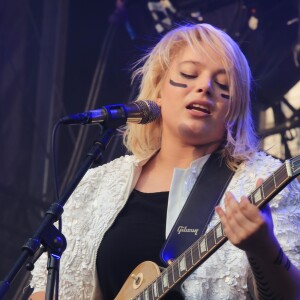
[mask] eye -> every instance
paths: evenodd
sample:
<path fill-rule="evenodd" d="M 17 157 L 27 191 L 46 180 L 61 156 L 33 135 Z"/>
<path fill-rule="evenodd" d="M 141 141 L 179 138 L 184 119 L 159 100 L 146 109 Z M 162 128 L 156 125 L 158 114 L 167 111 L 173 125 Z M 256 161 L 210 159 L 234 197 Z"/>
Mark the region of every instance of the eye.
<path fill-rule="evenodd" d="M 229 86 L 225 84 L 222 84 L 216 81 L 215 82 L 219 88 L 220 88 L 225 91 L 229 91 Z"/>
<path fill-rule="evenodd" d="M 197 77 L 197 75 L 185 74 L 187 73 L 180 72 L 180 75 L 185 78 L 189 79 L 193 79 Z"/>

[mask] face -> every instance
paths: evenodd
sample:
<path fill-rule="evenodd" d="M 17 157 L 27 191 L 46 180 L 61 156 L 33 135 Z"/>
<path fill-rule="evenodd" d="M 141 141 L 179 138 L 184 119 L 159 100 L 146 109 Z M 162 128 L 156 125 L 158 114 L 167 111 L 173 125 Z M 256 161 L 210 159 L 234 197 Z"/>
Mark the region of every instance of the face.
<path fill-rule="evenodd" d="M 161 106 L 162 122 L 162 142 L 166 139 L 171 140 L 171 142 L 179 142 L 195 146 L 210 147 L 216 149 L 223 140 L 225 132 L 225 117 L 229 108 L 229 95 L 228 78 L 219 58 L 213 54 L 208 58 L 196 52 L 191 48 L 186 46 L 173 60 L 167 73 L 164 79 L 160 95 L 156 102 Z"/>

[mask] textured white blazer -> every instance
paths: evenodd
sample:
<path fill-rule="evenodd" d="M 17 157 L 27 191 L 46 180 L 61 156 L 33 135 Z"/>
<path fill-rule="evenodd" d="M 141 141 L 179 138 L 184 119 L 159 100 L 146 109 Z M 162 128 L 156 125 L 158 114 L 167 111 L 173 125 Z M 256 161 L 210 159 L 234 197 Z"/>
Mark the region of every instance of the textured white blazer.
<path fill-rule="evenodd" d="M 96 256 L 98 248 L 106 231 L 113 223 L 118 214 L 124 206 L 139 177 L 142 167 L 147 160 L 139 161 L 133 156 L 124 156 L 102 166 L 89 170 L 68 201 L 64 209 L 63 220 L 63 232 L 67 239 L 67 248 L 61 259 L 60 276 L 60 299 L 102 299 L 99 287 L 96 271 Z M 186 280 L 181 286 L 186 299 L 198 299 L 213 300 L 228 299 L 232 300 L 253 299 L 251 270 L 244 252 L 227 242 L 192 274 Z M 293 263 L 300 268 L 300 204 L 299 183 L 295 180 L 270 202 L 272 213 L 275 233 L 283 249 Z M 281 163 L 265 153 L 259 152 L 249 161 L 242 163 L 227 188 L 239 199 L 243 195 L 247 195 L 255 189 L 255 183 L 258 178 L 266 179 Z M 32 273 L 33 277 L 30 284 L 36 291 L 45 290 L 46 278 L 46 266 L 47 256 L 45 255 L 38 260 Z M 218 217 L 215 213 L 209 225 L 208 230 L 219 222 Z M 223 198 L 220 205 L 224 207 Z"/>

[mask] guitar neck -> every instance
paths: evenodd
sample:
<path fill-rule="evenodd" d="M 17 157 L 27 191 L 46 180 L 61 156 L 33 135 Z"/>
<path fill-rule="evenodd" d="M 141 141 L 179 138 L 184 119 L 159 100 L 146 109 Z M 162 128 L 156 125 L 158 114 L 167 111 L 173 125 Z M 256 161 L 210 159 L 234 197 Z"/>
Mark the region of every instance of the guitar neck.
<path fill-rule="evenodd" d="M 185 278 L 208 258 L 227 241 L 227 237 L 225 236 L 222 224 L 220 222 L 194 243 L 175 260 L 152 282 L 141 292 L 131 300 L 155 300 L 160 299 L 176 285 L 182 282 Z M 287 185 L 291 181 L 300 173 L 300 156 L 299 156 L 287 161 L 280 167 L 266 180 L 248 196 L 249 201 L 256 206 L 260 208 L 267 203 Z"/>

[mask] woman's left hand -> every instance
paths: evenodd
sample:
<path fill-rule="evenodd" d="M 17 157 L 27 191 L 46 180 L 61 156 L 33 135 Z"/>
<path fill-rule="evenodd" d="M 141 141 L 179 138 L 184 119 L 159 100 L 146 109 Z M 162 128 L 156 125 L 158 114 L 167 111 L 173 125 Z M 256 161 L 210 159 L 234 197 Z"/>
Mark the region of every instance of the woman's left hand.
<path fill-rule="evenodd" d="M 225 212 L 219 205 L 215 209 L 219 216 L 225 233 L 227 237 L 231 242 L 233 244 L 246 252 L 259 254 L 261 252 L 263 253 L 266 248 L 271 247 L 276 239 L 273 232 L 273 225 L 270 208 L 266 206 L 261 210 L 251 203 L 246 196 L 242 197 L 239 203 L 231 192 L 227 192 L 225 195 Z M 259 179 L 257 182 L 256 187 L 258 187 L 262 184 L 263 180 Z"/>

